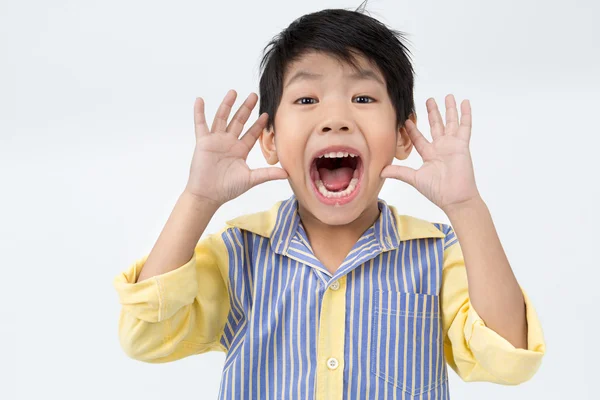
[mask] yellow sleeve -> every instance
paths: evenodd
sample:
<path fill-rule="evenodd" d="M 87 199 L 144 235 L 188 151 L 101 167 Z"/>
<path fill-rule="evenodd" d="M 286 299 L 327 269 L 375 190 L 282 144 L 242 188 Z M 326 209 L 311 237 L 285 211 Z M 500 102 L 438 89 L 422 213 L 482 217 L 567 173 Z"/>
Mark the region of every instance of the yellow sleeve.
<path fill-rule="evenodd" d="M 211 235 L 199 241 L 191 258 L 187 263 L 169 272 L 135 283 L 149 255 L 146 255 L 132 264 L 129 268 L 114 278 L 113 285 L 117 291 L 121 308 L 118 329 L 119 341 L 126 354 L 133 359 L 151 363 L 161 363 L 173 361 L 192 355 L 214 350 L 224 351 L 224 347 L 220 342 L 230 309 L 230 303 L 228 293 L 228 252 L 220 235 Z"/>
<path fill-rule="evenodd" d="M 467 282 L 467 277 L 462 250 L 451 227 L 446 237 L 452 236 L 451 243 L 444 248 L 441 296 L 441 307 L 444 338 L 444 351 L 447 362 L 463 381 L 484 381 L 508 385 L 517 385 L 530 379 L 538 370 L 545 352 L 545 345 L 541 325 L 530 299 L 521 287 L 526 305 L 526 314 L 528 326 L 528 349 L 518 349 L 496 332 L 487 327 L 470 303 Z"/>

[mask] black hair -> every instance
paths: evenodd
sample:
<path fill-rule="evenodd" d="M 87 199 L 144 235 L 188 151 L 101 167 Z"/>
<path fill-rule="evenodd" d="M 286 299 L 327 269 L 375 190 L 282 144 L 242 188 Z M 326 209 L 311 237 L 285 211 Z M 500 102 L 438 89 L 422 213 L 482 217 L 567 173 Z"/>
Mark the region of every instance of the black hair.
<path fill-rule="evenodd" d="M 414 85 L 414 71 L 409 57 L 411 53 L 403 42 L 405 33 L 388 28 L 383 23 L 363 13 L 366 1 L 354 11 L 343 9 L 327 9 L 304 15 L 295 20 L 265 46 L 260 67 L 262 71 L 259 84 L 260 100 L 259 115 L 267 111 L 269 116 L 266 127 L 269 129 L 274 128 L 274 117 L 282 97 L 284 74 L 288 65 L 309 52 L 315 51 L 324 53 L 346 62 L 354 68 L 359 69 L 354 56 L 361 53 L 370 61 L 376 64 L 384 76 L 389 97 L 396 112 L 396 126 L 401 127 L 414 109 L 413 89 Z"/>

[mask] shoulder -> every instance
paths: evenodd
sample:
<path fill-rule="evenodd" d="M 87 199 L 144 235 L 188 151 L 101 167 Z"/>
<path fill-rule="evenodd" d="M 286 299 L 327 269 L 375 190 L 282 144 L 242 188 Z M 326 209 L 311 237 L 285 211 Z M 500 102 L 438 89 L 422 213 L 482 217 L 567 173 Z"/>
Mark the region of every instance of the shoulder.
<path fill-rule="evenodd" d="M 241 230 L 249 231 L 258 235 L 269 238 L 271 235 L 276 224 L 279 210 L 283 202 L 280 201 L 276 203 L 269 209 L 253 213 L 242 215 L 227 221 L 226 224 L 225 230 L 233 228 L 237 228 Z"/>
<path fill-rule="evenodd" d="M 401 240 L 406 240 L 424 238 L 446 238 L 452 229 L 449 224 L 438 222 L 432 222 L 425 219 L 410 215 L 404 214 L 400 214 L 394 206 L 389 206 L 389 208 L 393 214 L 397 229 Z"/>

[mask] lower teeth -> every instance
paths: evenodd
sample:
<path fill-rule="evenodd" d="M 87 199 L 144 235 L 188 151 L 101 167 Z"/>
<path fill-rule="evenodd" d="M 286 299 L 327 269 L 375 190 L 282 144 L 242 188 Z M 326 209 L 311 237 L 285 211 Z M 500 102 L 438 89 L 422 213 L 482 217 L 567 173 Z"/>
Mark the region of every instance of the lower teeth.
<path fill-rule="evenodd" d="M 316 180 L 316 186 L 320 193 L 324 196 L 328 198 L 338 198 L 347 196 L 354 191 L 356 187 L 358 182 L 358 178 L 352 178 L 347 188 L 342 191 L 336 192 L 332 192 L 326 189 L 322 181 L 323 180 Z"/>

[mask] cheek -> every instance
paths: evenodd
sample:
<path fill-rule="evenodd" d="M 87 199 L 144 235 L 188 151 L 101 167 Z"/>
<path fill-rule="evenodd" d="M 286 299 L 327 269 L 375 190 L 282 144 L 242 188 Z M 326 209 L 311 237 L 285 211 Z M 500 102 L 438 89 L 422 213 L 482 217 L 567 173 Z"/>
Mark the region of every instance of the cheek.
<path fill-rule="evenodd" d="M 295 175 L 303 172 L 304 149 L 305 147 L 303 143 L 292 135 L 285 137 L 281 134 L 277 149 L 278 157 L 283 168 L 291 175 Z"/>
<path fill-rule="evenodd" d="M 387 165 L 393 160 L 396 150 L 396 135 L 392 132 L 391 134 L 387 132 L 379 135 L 374 136 L 370 141 L 370 145 L 372 161 L 377 164 Z"/>

